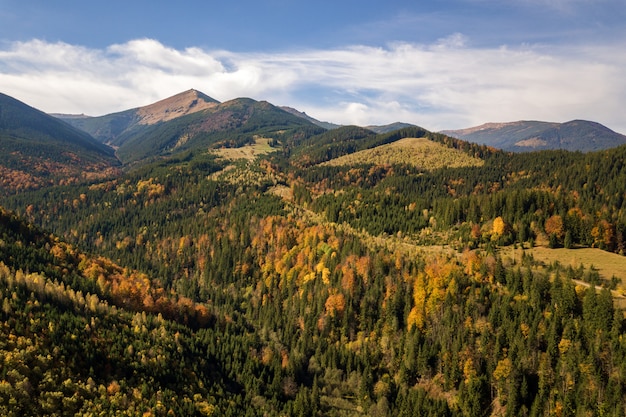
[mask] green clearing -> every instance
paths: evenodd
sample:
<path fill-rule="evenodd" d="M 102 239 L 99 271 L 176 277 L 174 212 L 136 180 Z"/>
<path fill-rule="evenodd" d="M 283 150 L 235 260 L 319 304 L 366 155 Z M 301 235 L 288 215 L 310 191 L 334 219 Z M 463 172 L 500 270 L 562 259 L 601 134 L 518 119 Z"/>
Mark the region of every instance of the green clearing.
<path fill-rule="evenodd" d="M 255 144 L 251 145 L 247 145 L 237 148 L 224 148 L 211 150 L 212 153 L 224 159 L 233 160 L 245 159 L 249 161 L 252 161 L 259 156 L 276 151 L 276 149 L 270 146 L 270 141 L 273 139 L 257 137 L 255 139 Z"/>

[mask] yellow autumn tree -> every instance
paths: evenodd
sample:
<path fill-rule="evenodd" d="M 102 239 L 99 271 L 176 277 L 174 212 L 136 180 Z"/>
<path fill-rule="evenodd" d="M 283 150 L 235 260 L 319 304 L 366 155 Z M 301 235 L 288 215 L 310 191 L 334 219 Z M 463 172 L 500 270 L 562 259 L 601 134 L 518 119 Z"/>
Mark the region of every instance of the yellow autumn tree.
<path fill-rule="evenodd" d="M 499 397 L 503 400 L 506 400 L 506 389 L 509 378 L 512 372 L 513 366 L 512 361 L 508 357 L 499 361 L 492 375 L 495 382 Z"/>
<path fill-rule="evenodd" d="M 494 219 L 492 229 L 492 234 L 497 236 L 498 237 L 502 236 L 506 234 L 508 230 L 508 226 L 501 216 L 499 216 Z"/>
<path fill-rule="evenodd" d="M 419 274 L 414 283 L 413 288 L 413 296 L 414 304 L 407 318 L 407 326 L 409 330 L 414 326 L 421 331 L 424 327 L 425 321 L 425 307 L 427 295 L 427 287 L 424 274 Z"/>

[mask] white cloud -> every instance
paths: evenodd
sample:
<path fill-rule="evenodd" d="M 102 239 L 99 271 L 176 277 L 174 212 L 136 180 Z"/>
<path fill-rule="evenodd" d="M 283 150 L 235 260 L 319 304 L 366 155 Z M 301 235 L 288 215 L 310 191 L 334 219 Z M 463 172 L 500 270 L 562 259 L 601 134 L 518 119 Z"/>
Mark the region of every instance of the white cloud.
<path fill-rule="evenodd" d="M 466 127 L 489 121 L 509 121 L 523 119 L 562 121 L 581 118 L 597 121 L 626 134 L 622 108 L 626 100 L 626 81 L 622 74 L 625 67 L 624 44 L 570 48 L 521 47 L 473 48 L 463 34 L 453 34 L 430 45 L 400 43 L 382 47 L 356 46 L 330 50 L 308 50 L 277 53 L 238 53 L 190 48 L 179 50 L 167 47 L 155 40 L 140 39 L 98 50 L 62 43 L 49 43 L 39 40 L 12 43 L 0 50 L 0 91 L 45 111 L 99 115 L 148 104 L 190 88 L 195 88 L 221 101 L 244 96 L 298 108 L 321 120 L 349 124 L 381 124 L 399 121 L 414 123 L 433 130 Z"/>

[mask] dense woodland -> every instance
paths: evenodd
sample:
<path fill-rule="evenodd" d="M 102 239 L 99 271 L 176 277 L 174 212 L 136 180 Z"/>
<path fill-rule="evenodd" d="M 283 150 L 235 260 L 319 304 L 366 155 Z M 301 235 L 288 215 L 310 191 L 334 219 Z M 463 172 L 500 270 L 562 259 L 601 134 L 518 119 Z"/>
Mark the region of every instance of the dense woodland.
<path fill-rule="evenodd" d="M 361 416 L 553 416 L 624 415 L 626 400 L 626 349 L 624 312 L 614 305 L 610 284 L 587 269 L 542 264 L 525 255 L 520 263 L 499 256 L 499 246 L 596 247 L 623 255 L 626 226 L 624 192 L 626 147 L 588 154 L 554 151 L 526 154 L 509 154 L 413 128 L 379 136 L 357 127 L 324 132 L 309 127 L 276 134 L 275 152 L 252 161 L 225 161 L 206 151 L 190 151 L 133 168 L 103 180 L 17 193 L 1 200 L 0 227 L 0 356 L 0 415 L 104 415 Z M 380 164 L 343 167 L 317 165 L 338 156 L 417 135 L 483 159 L 483 166 L 426 170 L 412 166 Z"/>

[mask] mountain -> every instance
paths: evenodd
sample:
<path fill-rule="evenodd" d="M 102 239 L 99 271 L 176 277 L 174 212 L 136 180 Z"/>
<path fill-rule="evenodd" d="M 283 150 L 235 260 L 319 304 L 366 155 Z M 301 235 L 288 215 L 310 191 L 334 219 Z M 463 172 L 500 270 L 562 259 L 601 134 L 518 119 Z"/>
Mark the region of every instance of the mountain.
<path fill-rule="evenodd" d="M 133 162 L 148 158 L 173 154 L 184 150 L 203 149 L 211 147 L 237 147 L 254 142 L 256 137 L 266 137 L 274 139 L 280 136 L 288 135 L 294 130 L 315 127 L 317 131 L 322 129 L 301 118 L 292 115 L 265 101 L 257 101 L 247 98 L 239 98 L 222 103 L 203 110 L 173 119 L 150 125 L 137 125 L 121 134 L 116 140 L 119 147 L 117 155 L 124 162 Z"/>
<path fill-rule="evenodd" d="M 4 94 L 0 94 L 0 174 L 0 193 L 39 187 L 45 185 L 64 183 L 103 176 L 111 173 L 119 163 L 116 159 L 111 148 L 100 143 L 85 132 L 40 111 L 22 102 Z"/>
<path fill-rule="evenodd" d="M 255 140 L 254 138 L 266 135 L 281 136 L 293 134 L 298 137 L 342 128 L 341 125 L 319 121 L 291 107 L 278 107 L 264 101 L 258 101 L 247 98 L 240 98 L 221 103 L 198 91 L 192 89 L 146 106 L 97 117 L 56 114 L 61 119 L 87 132 L 100 141 L 115 148 L 117 156 L 125 163 L 136 162 L 143 159 L 172 154 L 179 151 L 204 147 L 237 147 Z M 366 128 L 371 134 L 391 132 L 414 125 L 403 123 L 394 123 L 386 126 L 370 126 Z M 309 130 L 308 134 L 293 133 L 301 129 Z"/>
<path fill-rule="evenodd" d="M 257 101 L 247 98 L 240 98 L 221 103 L 194 89 L 182 93 L 147 106 L 98 117 L 87 118 L 79 117 L 63 117 L 67 122 L 86 131 L 102 142 L 115 147 L 117 156 L 125 163 L 135 162 L 143 159 L 167 155 L 185 150 L 220 146 L 233 147 L 252 142 L 256 136 L 283 134 L 294 129 L 316 126 L 301 117 L 295 116 L 265 101 Z"/>
<path fill-rule="evenodd" d="M 506 123 L 489 123 L 470 128 L 457 130 L 446 130 L 441 133 L 471 142 L 490 146 L 508 151 L 521 152 L 550 149 L 560 149 L 587 152 L 617 147 L 626 143 L 626 136 L 615 132 L 604 126 L 595 122 L 580 120 L 575 120 L 564 123 L 556 123 L 536 121 L 521 121 Z"/>
<path fill-rule="evenodd" d="M 138 126 L 148 126 L 171 120 L 216 106 L 218 101 L 194 89 L 191 89 L 149 105 L 97 117 L 90 117 L 82 115 L 71 115 L 55 114 L 55 116 L 88 133 L 101 142 L 115 146 L 119 146 L 118 137 Z"/>

